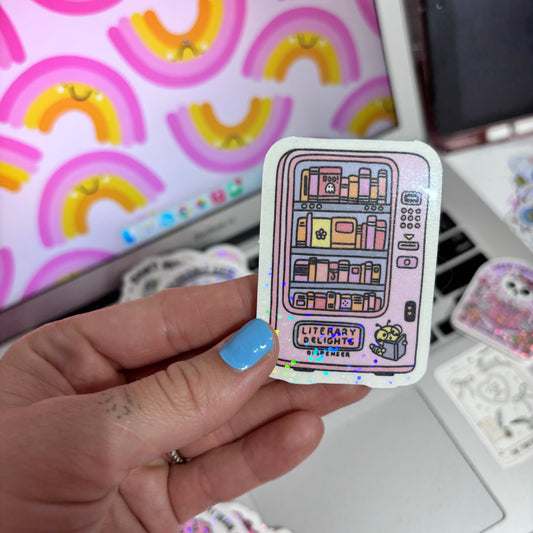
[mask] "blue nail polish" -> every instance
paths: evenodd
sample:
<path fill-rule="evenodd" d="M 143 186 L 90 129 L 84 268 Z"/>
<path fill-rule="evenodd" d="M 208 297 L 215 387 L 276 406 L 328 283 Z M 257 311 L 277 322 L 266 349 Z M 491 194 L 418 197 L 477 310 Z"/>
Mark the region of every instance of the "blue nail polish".
<path fill-rule="evenodd" d="M 220 355 L 224 361 L 234 368 L 244 370 L 252 366 L 272 349 L 274 345 L 272 331 L 262 319 L 253 319 L 245 325 L 238 331 L 224 344 L 220 350 Z"/>

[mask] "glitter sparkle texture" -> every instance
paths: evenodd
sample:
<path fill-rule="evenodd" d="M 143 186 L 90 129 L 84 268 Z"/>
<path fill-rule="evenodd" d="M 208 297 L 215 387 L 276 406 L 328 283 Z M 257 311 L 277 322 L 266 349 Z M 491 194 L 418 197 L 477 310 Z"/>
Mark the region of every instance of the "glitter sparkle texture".
<path fill-rule="evenodd" d="M 469 285 L 452 316 L 452 322 L 459 329 L 490 345 L 508 355 L 524 360 L 532 359 L 533 347 L 533 269 L 523 261 L 512 259 L 496 259 L 487 263 L 480 268 Z"/>

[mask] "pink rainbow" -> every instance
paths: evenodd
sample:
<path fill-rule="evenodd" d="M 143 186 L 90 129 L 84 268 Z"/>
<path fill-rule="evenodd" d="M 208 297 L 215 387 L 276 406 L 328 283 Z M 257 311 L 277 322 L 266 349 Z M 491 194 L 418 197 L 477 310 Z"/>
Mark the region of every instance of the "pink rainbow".
<path fill-rule="evenodd" d="M 42 157 L 42 153 L 34 147 L 11 138 L 5 137 L 0 135 L 0 161 L 1 161 L 22 169 L 30 173 L 36 172 L 38 167 L 37 165 Z"/>
<path fill-rule="evenodd" d="M 359 67 L 359 62 L 353 41 L 344 23 L 338 18 L 329 12 L 316 8 L 296 8 L 279 16 L 267 25 L 255 40 L 246 57 L 243 67 L 243 74 L 257 80 L 262 78 L 265 66 L 271 54 L 282 41 L 292 35 L 303 32 L 312 32 L 327 38 L 334 48 L 341 67 L 341 73 L 344 84 L 358 79 L 360 74 Z"/>
<path fill-rule="evenodd" d="M 212 77 L 226 65 L 232 55 L 244 26 L 245 0 L 226 0 L 224 10 L 224 16 L 219 33 L 216 40 L 208 51 L 193 60 L 182 63 L 175 63 L 167 61 L 154 55 L 145 45 L 134 29 L 129 18 L 121 18 L 117 27 L 111 27 L 108 33 L 111 40 L 124 59 L 140 74 L 152 82 L 167 86 L 188 86 L 199 83 Z"/>
<path fill-rule="evenodd" d="M 3 307 L 6 301 L 14 279 L 14 261 L 13 254 L 9 248 L 0 248 L 0 309 Z"/>
<path fill-rule="evenodd" d="M 332 128 L 341 132 L 347 132 L 350 124 L 356 114 L 366 105 L 370 102 L 375 99 L 386 97 L 391 97 L 391 91 L 388 79 L 386 76 L 375 78 L 366 83 L 355 91 L 345 99 L 332 119 Z"/>
<path fill-rule="evenodd" d="M 100 62 L 87 58 L 75 56 L 59 56 L 44 60 L 32 66 L 18 77 L 7 90 L 0 101 L 0 121 L 19 127 L 23 126 L 25 114 L 35 99 L 43 92 L 53 86 L 63 83 L 79 83 L 88 85 L 102 91 L 112 102 L 119 116 L 123 138 L 123 142 L 126 146 L 137 142 L 142 143 L 145 139 L 145 129 L 141 110 L 136 97 L 130 86 L 121 75 Z"/>
<path fill-rule="evenodd" d="M 56 283 L 63 278 L 71 274 L 79 271 L 83 271 L 113 257 L 113 254 L 101 250 L 87 249 L 65 253 L 60 255 L 49 261 L 39 269 L 29 282 L 23 294 L 24 299 Z"/>
<path fill-rule="evenodd" d="M 25 59 L 25 53 L 19 37 L 11 21 L 0 5 L 0 69 L 8 69 L 13 63 L 22 63 Z"/>
<path fill-rule="evenodd" d="M 118 4 L 121 0 L 33 0 L 33 1 L 46 8 L 55 12 L 73 15 L 84 15 L 91 14 L 106 10 L 114 5 Z"/>
<path fill-rule="evenodd" d="M 374 0 L 355 0 L 361 13 L 367 24 L 373 32 L 379 35 L 380 33 L 379 24 L 377 16 L 376 11 Z"/>
<path fill-rule="evenodd" d="M 257 139 L 251 144 L 239 149 L 231 150 L 221 150 L 208 145 L 201 136 L 192 120 L 191 116 L 187 107 L 180 107 L 176 113 L 171 113 L 166 117 L 173 135 L 176 141 L 192 160 L 207 169 L 222 172 L 239 172 L 253 167 L 261 162 L 271 145 L 276 141 L 281 138 L 289 120 L 292 107 L 292 102 L 290 98 L 274 97 L 271 115 L 267 124 Z"/>
<path fill-rule="evenodd" d="M 162 181 L 148 167 L 127 155 L 116 152 L 99 151 L 82 155 L 71 160 L 58 169 L 47 182 L 41 197 L 38 216 L 40 236 L 44 245 L 48 247 L 64 242 L 65 238 L 61 226 L 61 216 L 63 203 L 71 190 L 81 182 L 87 179 L 104 174 L 116 175 L 129 182 L 145 195 L 149 200 L 153 200 L 164 188 Z"/>

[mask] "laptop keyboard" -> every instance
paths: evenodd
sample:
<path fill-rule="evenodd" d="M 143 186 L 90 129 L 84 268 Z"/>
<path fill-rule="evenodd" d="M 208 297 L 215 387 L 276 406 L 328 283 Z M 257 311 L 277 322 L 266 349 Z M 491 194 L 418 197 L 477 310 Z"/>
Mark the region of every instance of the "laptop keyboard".
<path fill-rule="evenodd" d="M 460 231 L 454 234 L 439 243 L 439 254 L 437 260 L 437 265 L 443 264 L 475 247 L 474 243 L 472 242 L 464 232 Z"/>
<path fill-rule="evenodd" d="M 488 258 L 479 250 L 474 242 L 463 229 L 452 218 L 448 213 L 442 211 L 440 221 L 436 276 L 431 338 L 432 344 L 441 343 L 451 339 L 456 334 L 450 320 L 451 313 L 477 270 Z"/>
<path fill-rule="evenodd" d="M 478 253 L 457 265 L 439 274 L 437 274 L 435 283 L 437 288 L 442 295 L 447 295 L 465 286 L 469 282 L 476 271 L 487 259 L 482 253 Z M 455 256 L 449 259 L 451 260 L 460 255 L 460 253 Z"/>
<path fill-rule="evenodd" d="M 440 221 L 434 301 L 432 318 L 431 341 L 432 345 L 441 344 L 453 338 L 456 334 L 450 320 L 451 314 L 466 287 L 479 267 L 488 260 L 465 231 L 453 219 L 448 213 L 442 211 Z M 231 243 L 241 247 L 247 256 L 249 269 L 253 272 L 257 272 L 259 262 L 257 236 L 258 231 L 251 236 L 249 232 L 244 239 L 237 239 Z"/>

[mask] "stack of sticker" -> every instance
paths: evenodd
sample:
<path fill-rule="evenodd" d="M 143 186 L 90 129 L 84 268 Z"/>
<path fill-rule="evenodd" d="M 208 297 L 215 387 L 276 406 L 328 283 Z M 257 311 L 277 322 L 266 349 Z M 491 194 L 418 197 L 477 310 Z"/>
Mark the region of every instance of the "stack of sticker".
<path fill-rule="evenodd" d="M 174 287 L 211 284 L 238 278 L 250 274 L 244 254 L 237 248 L 231 245 L 224 244 L 209 248 L 205 252 L 189 249 L 184 249 L 169 253 L 148 258 L 128 271 L 123 277 L 123 281 L 120 302 L 125 302 L 148 296 L 164 289 Z"/>
<path fill-rule="evenodd" d="M 501 467 L 510 467 L 533 456 L 533 364 L 533 267 L 520 259 L 510 258 L 498 258 L 489 261 L 480 267 L 467 288 L 452 315 L 452 322 L 455 328 L 482 342 L 439 366 L 435 371 L 435 377 L 476 431 Z"/>
<path fill-rule="evenodd" d="M 288 533 L 292 532 L 285 528 L 277 529 L 273 529 L 264 524 L 260 516 L 243 505 L 236 502 L 218 504 L 208 509 L 193 519 L 181 526 L 178 533 Z"/>

